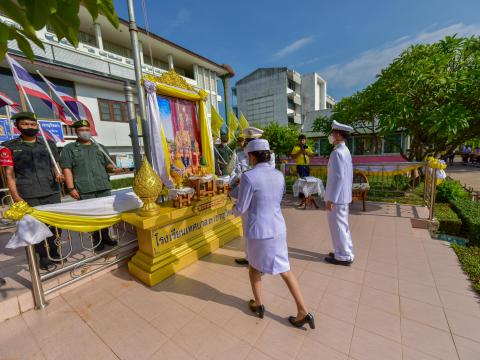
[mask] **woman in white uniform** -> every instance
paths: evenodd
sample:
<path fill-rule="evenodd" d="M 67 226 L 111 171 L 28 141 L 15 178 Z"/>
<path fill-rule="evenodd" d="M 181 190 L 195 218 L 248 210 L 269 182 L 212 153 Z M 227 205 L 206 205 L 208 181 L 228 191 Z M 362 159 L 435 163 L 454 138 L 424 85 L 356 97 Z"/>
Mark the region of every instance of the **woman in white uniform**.
<path fill-rule="evenodd" d="M 250 309 L 260 317 L 264 318 L 265 308 L 262 301 L 261 275 L 265 273 L 273 275 L 280 274 L 287 285 L 297 305 L 297 315 L 289 317 L 290 324 L 300 327 L 308 323 L 311 328 L 315 328 L 313 315 L 309 313 L 305 305 L 299 285 L 294 275 L 290 270 L 288 258 L 288 249 L 286 235 L 286 227 L 280 206 L 285 190 L 285 183 L 282 173 L 269 165 L 271 155 L 268 140 L 258 139 L 248 143 L 246 149 L 252 169 L 243 173 L 239 191 L 238 201 L 234 208 L 236 215 L 248 214 L 248 225 L 246 229 L 247 252 L 249 264 L 249 275 L 253 293 L 255 299 L 249 302 Z"/>

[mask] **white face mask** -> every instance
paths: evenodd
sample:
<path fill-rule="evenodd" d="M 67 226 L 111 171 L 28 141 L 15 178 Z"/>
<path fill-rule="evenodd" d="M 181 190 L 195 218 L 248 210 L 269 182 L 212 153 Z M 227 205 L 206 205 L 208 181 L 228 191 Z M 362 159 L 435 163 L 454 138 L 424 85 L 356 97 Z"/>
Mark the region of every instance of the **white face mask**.
<path fill-rule="evenodd" d="M 334 134 L 330 134 L 328 137 L 328 140 L 331 145 L 333 145 L 335 141 L 335 139 L 333 135 Z"/>

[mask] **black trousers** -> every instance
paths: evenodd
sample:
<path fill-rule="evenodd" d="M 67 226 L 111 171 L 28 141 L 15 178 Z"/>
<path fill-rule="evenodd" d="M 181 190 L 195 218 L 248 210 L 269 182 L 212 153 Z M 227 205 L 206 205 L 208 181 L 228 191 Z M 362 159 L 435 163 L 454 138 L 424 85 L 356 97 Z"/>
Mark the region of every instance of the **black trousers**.
<path fill-rule="evenodd" d="M 60 193 L 54 193 L 46 196 L 34 198 L 25 198 L 24 200 L 31 206 L 46 205 L 51 204 L 60 203 Z M 54 258 L 59 258 L 58 249 L 54 242 L 56 238 L 56 228 L 50 225 L 49 228 L 54 235 L 46 239 L 50 250 L 50 256 Z M 35 249 L 40 258 L 48 258 L 48 256 L 45 241 L 40 242 L 42 243 L 35 244 Z M 61 230 L 59 228 L 59 234 L 61 234 Z"/>
<path fill-rule="evenodd" d="M 296 167 L 298 176 L 301 178 L 306 177 L 310 175 L 310 172 L 309 165 L 297 165 Z M 305 197 L 303 193 L 300 192 L 299 194 L 299 198 L 302 199 Z"/>
<path fill-rule="evenodd" d="M 97 198 L 109 196 L 111 195 L 111 190 L 106 189 L 108 190 L 102 190 L 88 193 L 84 193 L 80 194 L 80 196 L 81 200 Z M 108 232 L 108 228 L 105 228 L 98 231 L 93 232 L 92 236 L 94 241 L 94 244 L 96 244 L 100 241 L 111 240 Z"/>

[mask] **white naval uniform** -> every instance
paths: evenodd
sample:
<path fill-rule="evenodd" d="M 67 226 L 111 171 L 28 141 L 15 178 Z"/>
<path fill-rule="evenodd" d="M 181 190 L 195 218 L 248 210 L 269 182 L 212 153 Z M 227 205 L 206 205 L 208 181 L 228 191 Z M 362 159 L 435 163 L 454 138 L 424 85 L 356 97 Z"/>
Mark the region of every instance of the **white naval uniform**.
<path fill-rule="evenodd" d="M 237 152 L 236 175 L 240 178 L 241 174 L 249 169 L 249 160 L 247 154 L 242 150 L 241 150 Z"/>
<path fill-rule="evenodd" d="M 291 270 L 288 259 L 288 249 L 286 235 L 286 225 L 282 214 L 280 205 L 285 191 L 285 181 L 281 172 L 273 168 L 267 163 L 259 163 L 251 170 L 244 173 L 241 180 L 238 201 L 234 208 L 234 212 L 238 215 L 248 214 L 248 223 L 246 227 L 246 246 L 249 264 L 259 272 L 275 275 Z"/>
<path fill-rule="evenodd" d="M 353 172 L 352 161 L 350 152 L 346 145 L 342 142 L 335 147 L 330 156 L 328 164 L 328 173 L 326 190 L 324 200 L 329 201 L 333 203 L 333 209 L 329 211 L 327 216 L 331 235 L 336 259 L 342 261 L 354 261 L 353 245 L 349 225 L 349 205 L 352 201 L 352 194 Z"/>
<path fill-rule="evenodd" d="M 237 161 L 234 180 L 236 182 L 237 179 L 241 179 L 242 174 L 250 168 L 249 164 L 249 160 L 247 154 L 242 150 L 237 152 Z M 246 236 L 247 232 L 248 224 L 248 213 L 244 213 L 241 217 L 242 217 L 242 221 L 243 237 L 245 244 L 245 259 L 249 260 L 248 259 L 248 254 L 247 247 L 248 245 Z M 238 186 L 234 187 L 230 194 L 231 197 L 238 200 L 239 188 Z"/>
<path fill-rule="evenodd" d="M 275 168 L 275 154 L 272 150 L 271 155 L 271 157 L 269 163 L 269 165 L 273 168 Z"/>

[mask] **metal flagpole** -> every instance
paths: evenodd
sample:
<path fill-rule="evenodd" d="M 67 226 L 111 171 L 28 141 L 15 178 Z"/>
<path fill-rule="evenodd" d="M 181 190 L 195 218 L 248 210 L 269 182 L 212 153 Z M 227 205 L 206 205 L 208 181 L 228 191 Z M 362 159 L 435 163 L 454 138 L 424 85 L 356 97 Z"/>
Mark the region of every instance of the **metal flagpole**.
<path fill-rule="evenodd" d="M 62 98 L 53 90 L 55 89 L 51 89 L 48 81 L 47 80 L 39 70 L 35 70 L 38 74 L 44 81 L 50 89 L 57 97 L 60 101 L 64 108 L 67 108 L 71 115 L 77 120 L 81 120 L 66 104 Z M 91 140 L 109 161 L 116 169 L 118 167 L 117 166 L 106 152 L 99 145 L 94 139 L 95 138 L 91 137 Z"/>
<path fill-rule="evenodd" d="M 16 74 L 15 70 L 14 70 L 9 57 L 7 53 L 5 57 L 10 66 L 13 75 L 27 103 L 28 107 L 33 114 L 34 110 L 29 98 L 28 97 Z M 40 123 L 38 123 L 39 130 L 42 137 L 45 142 L 46 147 L 49 154 L 54 165 L 55 170 L 56 170 L 58 175 L 61 175 L 62 173 L 60 169 L 49 145 Z"/>
<path fill-rule="evenodd" d="M 150 136 L 149 125 L 147 121 L 146 106 L 144 91 L 142 84 L 142 70 L 140 58 L 138 39 L 138 31 L 135 19 L 133 0 L 127 0 L 127 4 L 129 16 L 129 29 L 130 33 L 134 65 L 138 101 L 140 113 L 142 128 L 144 151 L 147 158 L 150 163 L 152 162 L 151 155 Z"/>

